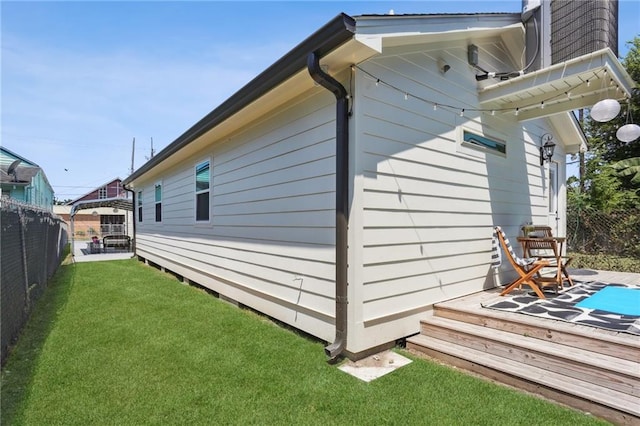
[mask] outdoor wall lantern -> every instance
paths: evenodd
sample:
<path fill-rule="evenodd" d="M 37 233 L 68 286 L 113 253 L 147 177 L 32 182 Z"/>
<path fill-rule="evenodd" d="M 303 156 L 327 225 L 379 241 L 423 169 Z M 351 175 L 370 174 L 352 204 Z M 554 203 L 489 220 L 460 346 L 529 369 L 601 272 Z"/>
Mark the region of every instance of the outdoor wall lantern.
<path fill-rule="evenodd" d="M 541 138 L 541 143 L 544 143 L 540 148 L 540 166 L 544 165 L 544 161 L 550 161 L 553 156 L 555 147 L 556 145 L 553 141 L 553 136 L 550 134 L 544 134 Z"/>

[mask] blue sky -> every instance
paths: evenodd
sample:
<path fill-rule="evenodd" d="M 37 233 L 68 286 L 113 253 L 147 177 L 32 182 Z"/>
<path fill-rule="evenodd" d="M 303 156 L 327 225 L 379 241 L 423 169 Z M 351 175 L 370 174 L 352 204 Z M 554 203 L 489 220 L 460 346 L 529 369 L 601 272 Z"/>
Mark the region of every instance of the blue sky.
<path fill-rule="evenodd" d="M 140 167 L 150 155 L 152 137 L 155 152 L 159 151 L 292 48 L 342 11 L 350 15 L 397 13 L 520 12 L 521 0 L 465 1 L 419 1 L 405 2 L 383 1 L 274 2 L 266 1 L 95 2 L 1 1 L 0 6 L 2 48 L 1 55 L 1 141 L 3 146 L 39 164 L 45 171 L 59 199 L 75 198 L 116 177 L 126 178 L 131 168 L 132 138 L 136 139 L 135 168 Z M 619 54 L 623 57 L 627 50 L 624 43 L 640 33 L 640 0 L 620 0 L 619 27 Z"/>

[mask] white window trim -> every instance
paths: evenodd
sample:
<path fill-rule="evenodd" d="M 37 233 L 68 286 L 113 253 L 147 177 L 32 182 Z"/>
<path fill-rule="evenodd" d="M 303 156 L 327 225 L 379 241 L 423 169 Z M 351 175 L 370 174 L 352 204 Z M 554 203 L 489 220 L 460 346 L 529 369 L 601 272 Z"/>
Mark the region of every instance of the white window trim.
<path fill-rule="evenodd" d="M 164 188 L 163 182 L 161 179 L 160 181 L 156 181 L 154 184 L 154 223 L 162 223 L 164 218 L 163 201 L 164 203 L 164 192 L 163 194 Z M 158 202 L 160 205 L 160 221 L 156 220 L 156 210 Z M 156 197 L 156 190 L 157 186 L 160 186 L 160 201 L 157 201 L 155 197 Z"/>
<path fill-rule="evenodd" d="M 212 213 L 212 198 L 213 176 L 212 172 L 213 170 L 213 162 L 211 157 L 207 157 L 197 161 L 196 161 L 193 167 L 194 175 L 193 181 L 194 189 L 194 199 L 193 203 L 194 209 L 194 214 L 193 219 L 196 225 L 206 225 L 211 223 Z M 209 186 L 208 190 L 196 191 L 197 166 L 205 162 L 209 162 Z M 197 220 L 197 195 L 205 192 L 209 192 L 209 201 L 208 206 L 209 212 L 207 220 Z"/>
<path fill-rule="evenodd" d="M 140 223 L 144 222 L 143 218 L 144 208 L 143 198 L 144 194 L 143 190 L 139 190 L 137 193 L 137 198 L 136 200 L 137 204 L 136 209 L 137 207 L 137 219 L 138 223 Z"/>
<path fill-rule="evenodd" d="M 458 132 L 458 144 L 457 142 L 458 152 L 481 158 L 485 158 L 484 154 L 490 154 L 496 156 L 496 157 L 507 158 L 508 152 L 508 145 L 506 140 L 484 132 L 461 126 Z M 492 140 L 505 145 L 505 153 L 492 149 L 469 143 L 464 140 L 464 134 L 465 132 L 474 134 L 484 138 Z"/>

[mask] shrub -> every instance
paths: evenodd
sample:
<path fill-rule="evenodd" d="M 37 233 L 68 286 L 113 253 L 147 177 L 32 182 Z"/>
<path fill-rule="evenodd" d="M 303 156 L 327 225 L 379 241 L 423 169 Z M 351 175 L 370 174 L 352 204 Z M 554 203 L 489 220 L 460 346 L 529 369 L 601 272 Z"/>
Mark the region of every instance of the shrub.
<path fill-rule="evenodd" d="M 625 272 L 640 273 L 640 259 L 613 255 L 599 254 L 570 253 L 567 255 L 574 258 L 570 266 L 571 268 L 586 269 L 605 270 L 612 271 Z"/>

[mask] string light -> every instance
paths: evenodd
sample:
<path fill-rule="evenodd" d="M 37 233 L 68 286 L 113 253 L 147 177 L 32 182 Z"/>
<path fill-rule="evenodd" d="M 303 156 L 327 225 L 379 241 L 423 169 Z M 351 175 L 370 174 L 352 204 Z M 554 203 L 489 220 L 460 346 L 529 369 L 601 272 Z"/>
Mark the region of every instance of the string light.
<path fill-rule="evenodd" d="M 434 102 L 403 90 L 375 76 L 369 72 L 356 65 L 351 69 L 356 68 L 374 80 L 376 86 L 382 84 L 403 94 L 405 100 L 408 100 L 409 96 L 425 103 L 431 104 L 434 111 L 443 108 L 452 112 L 459 111 L 459 115 L 463 117 L 466 111 L 484 112 L 488 112 L 495 117 L 496 109 L 470 108 L 461 108 L 458 106 Z M 537 107 L 543 110 L 546 106 L 545 102 L 557 100 L 562 101 L 558 98 L 563 95 L 553 95 L 548 98 L 543 100 L 538 103 L 534 103 L 514 108 L 499 108 L 497 111 L 504 112 L 513 111 L 515 116 L 519 116 L 520 109 L 527 110 Z M 592 80 L 588 79 L 570 88 L 564 94 L 568 100 L 572 100 L 572 90 L 576 89 L 582 84 L 586 83 L 587 87 L 591 86 Z M 607 69 L 602 69 L 603 81 L 607 76 Z M 599 71 L 595 71 L 594 75 L 597 80 Z M 610 84 L 615 84 L 615 80 L 611 77 Z M 616 83 L 616 91 L 620 91 L 620 87 Z"/>

